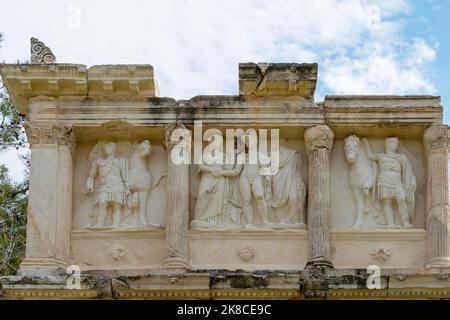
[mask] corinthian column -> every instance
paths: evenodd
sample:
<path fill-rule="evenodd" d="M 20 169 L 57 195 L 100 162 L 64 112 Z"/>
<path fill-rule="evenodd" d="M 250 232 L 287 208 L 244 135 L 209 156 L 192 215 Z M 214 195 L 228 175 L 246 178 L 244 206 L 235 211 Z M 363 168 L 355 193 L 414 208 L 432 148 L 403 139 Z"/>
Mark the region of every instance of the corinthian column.
<path fill-rule="evenodd" d="M 183 270 L 187 269 L 188 265 L 188 236 L 189 214 L 189 166 L 191 155 L 191 131 L 180 124 L 166 128 L 166 145 L 168 154 L 167 173 L 168 219 L 166 230 L 166 259 L 164 263 L 164 268 Z"/>
<path fill-rule="evenodd" d="M 29 194 L 27 214 L 27 231 L 26 254 L 20 269 L 22 275 L 43 273 L 64 272 L 70 258 L 70 237 L 72 218 L 72 189 L 73 163 L 72 154 L 75 143 L 74 133 L 72 127 L 51 123 L 30 122 L 24 125 L 31 148 Z"/>
<path fill-rule="evenodd" d="M 427 231 L 427 267 L 450 267 L 450 230 L 449 211 L 448 164 L 449 142 L 448 134 L 449 130 L 448 126 L 441 124 L 434 124 L 426 130 L 423 137 L 427 158 L 427 211 L 426 227 Z"/>
<path fill-rule="evenodd" d="M 304 136 L 305 143 L 308 159 L 308 168 L 309 172 L 308 187 L 308 236 L 309 254 L 307 266 L 320 266 L 333 267 L 331 259 L 330 208 L 329 161 L 329 155 L 333 145 L 334 133 L 327 125 L 319 125 L 306 130 Z"/>

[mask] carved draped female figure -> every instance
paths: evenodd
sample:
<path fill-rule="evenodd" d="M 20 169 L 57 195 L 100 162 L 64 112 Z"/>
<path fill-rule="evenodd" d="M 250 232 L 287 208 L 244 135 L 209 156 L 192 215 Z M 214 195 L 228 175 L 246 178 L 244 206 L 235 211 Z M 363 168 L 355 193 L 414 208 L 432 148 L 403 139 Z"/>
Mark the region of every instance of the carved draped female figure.
<path fill-rule="evenodd" d="M 194 218 L 191 222 L 191 227 L 219 227 L 225 225 L 236 225 L 236 221 L 237 215 L 231 203 L 231 195 L 232 185 L 234 182 L 234 178 L 238 176 L 242 170 L 242 165 L 237 164 L 227 165 L 224 160 L 222 163 L 205 164 L 199 164 L 198 173 L 201 177 L 196 205 Z M 218 149 L 223 148 L 223 137 L 219 135 L 213 139 L 218 143 Z"/>
<path fill-rule="evenodd" d="M 267 192 L 271 195 L 267 197 L 272 211 L 271 218 L 272 222 L 277 223 L 291 224 L 304 223 L 304 205 L 306 193 L 306 189 L 301 174 L 302 162 L 298 151 L 283 146 L 279 146 L 279 165 L 278 172 L 273 175 L 268 177 L 270 182 Z"/>

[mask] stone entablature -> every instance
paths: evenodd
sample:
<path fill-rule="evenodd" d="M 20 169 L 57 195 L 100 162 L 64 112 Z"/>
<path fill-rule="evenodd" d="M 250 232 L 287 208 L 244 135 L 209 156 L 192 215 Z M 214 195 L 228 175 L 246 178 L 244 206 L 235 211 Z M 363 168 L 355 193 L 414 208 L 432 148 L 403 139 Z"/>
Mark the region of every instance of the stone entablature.
<path fill-rule="evenodd" d="M 74 96 L 87 98 L 93 96 L 130 97 L 155 97 L 158 91 L 157 85 L 153 77 L 153 67 L 149 65 L 101 65 L 88 68 L 84 65 L 70 64 L 46 64 L 24 65 L 2 65 L 2 78 L 18 108 L 24 114 L 30 113 L 28 98 L 40 96 L 57 98 Z"/>
<path fill-rule="evenodd" d="M 440 297 L 450 290 L 443 278 L 450 272 L 448 197 L 448 127 L 442 124 L 443 108 L 437 96 L 327 96 L 322 102 L 315 102 L 313 96 L 317 79 L 317 64 L 260 64 L 246 63 L 239 66 L 239 96 L 199 96 L 186 100 L 159 97 L 151 65 L 113 65 L 88 67 L 68 64 L 0 65 L 2 78 L 19 110 L 30 117 L 26 129 L 32 152 L 31 163 L 26 256 L 21 268 L 21 275 L 35 278 L 29 286 L 18 277 L 3 278 L 1 282 L 7 295 L 12 298 L 74 297 L 89 298 L 115 297 L 120 298 L 218 298 L 387 297 Z M 253 129 L 257 137 L 260 129 L 280 129 L 280 170 L 270 177 L 255 173 L 262 165 L 221 165 L 175 164 L 170 157 L 179 144 L 172 132 L 177 131 L 192 143 L 188 153 L 195 155 L 193 145 L 197 138 L 205 145 L 210 136 L 225 136 L 226 129 Z M 360 270 L 378 264 L 387 280 L 378 291 L 357 287 L 368 274 Z M 67 265 L 79 265 L 83 276 L 83 288 L 77 295 L 64 288 L 63 280 Z M 423 295 L 415 291 L 413 283 L 404 286 L 398 275 L 425 280 Z M 232 287 L 235 281 L 247 283 L 249 291 Z M 347 275 L 356 285 L 350 289 L 342 281 Z M 262 280 L 255 275 L 263 271 L 270 281 Z M 99 283 L 110 283 L 108 293 Z M 47 284 L 41 277 L 56 277 Z M 206 134 L 209 129 L 216 129 L 212 135 Z M 200 133 L 196 126 L 201 120 Z"/>

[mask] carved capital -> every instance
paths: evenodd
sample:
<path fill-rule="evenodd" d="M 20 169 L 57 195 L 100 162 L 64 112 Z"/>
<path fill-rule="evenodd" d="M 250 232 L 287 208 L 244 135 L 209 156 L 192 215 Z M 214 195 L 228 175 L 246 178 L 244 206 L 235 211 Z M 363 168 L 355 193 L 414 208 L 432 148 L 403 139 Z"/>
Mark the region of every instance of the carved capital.
<path fill-rule="evenodd" d="M 51 144 L 68 145 L 71 149 L 75 144 L 75 137 L 72 126 L 62 125 L 57 124 L 39 123 L 28 122 L 28 123 L 23 124 L 27 135 L 28 141 L 30 145 L 41 144 Z"/>
<path fill-rule="evenodd" d="M 190 138 L 187 140 L 190 140 L 192 133 L 193 132 L 182 123 L 181 122 L 177 122 L 177 123 L 166 126 L 164 129 L 165 138 L 164 145 L 167 150 L 171 150 L 173 146 L 178 145 L 186 138 Z M 176 134 L 174 134 L 175 130 L 179 130 L 178 129 L 182 130 L 186 130 L 183 132 L 181 131 Z M 189 144 L 190 147 L 190 141 L 185 140 L 184 142 Z"/>
<path fill-rule="evenodd" d="M 425 146 L 428 151 L 440 149 L 444 150 L 449 153 L 449 126 L 442 124 L 434 124 L 427 128 L 424 133 L 423 139 Z"/>
<path fill-rule="evenodd" d="M 314 150 L 324 148 L 331 150 L 333 144 L 334 136 L 334 132 L 328 126 L 324 125 L 317 125 L 319 126 L 312 127 L 306 130 L 304 136 L 307 153 L 309 153 Z"/>

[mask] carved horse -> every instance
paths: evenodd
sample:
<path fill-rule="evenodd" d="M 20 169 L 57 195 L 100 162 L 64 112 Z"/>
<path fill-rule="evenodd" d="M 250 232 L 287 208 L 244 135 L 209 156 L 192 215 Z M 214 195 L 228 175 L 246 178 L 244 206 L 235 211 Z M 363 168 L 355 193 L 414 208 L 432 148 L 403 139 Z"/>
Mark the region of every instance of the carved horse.
<path fill-rule="evenodd" d="M 147 213 L 146 215 L 148 199 L 153 186 L 153 177 L 147 166 L 147 160 L 151 153 L 151 145 L 149 141 L 145 140 L 139 144 L 135 143 L 132 148 L 130 156 L 130 169 L 128 181 L 128 185 L 131 192 L 131 202 L 132 214 L 131 225 L 147 225 L 148 223 Z"/>
<path fill-rule="evenodd" d="M 357 211 L 356 220 L 352 228 L 357 228 L 361 226 L 364 214 L 370 212 L 369 202 L 370 204 L 370 193 L 375 191 L 376 169 L 376 164 L 369 159 L 362 147 L 360 139 L 354 135 L 350 135 L 345 140 L 345 153 L 347 161 L 351 166 L 350 172 L 349 174 L 350 184 L 356 203 Z"/>

